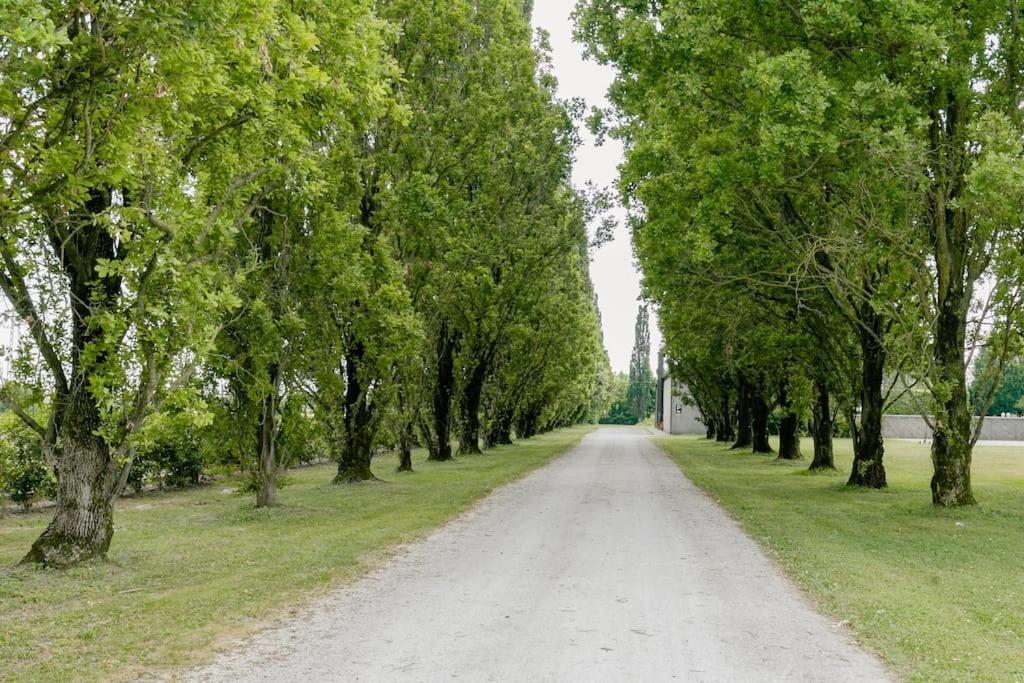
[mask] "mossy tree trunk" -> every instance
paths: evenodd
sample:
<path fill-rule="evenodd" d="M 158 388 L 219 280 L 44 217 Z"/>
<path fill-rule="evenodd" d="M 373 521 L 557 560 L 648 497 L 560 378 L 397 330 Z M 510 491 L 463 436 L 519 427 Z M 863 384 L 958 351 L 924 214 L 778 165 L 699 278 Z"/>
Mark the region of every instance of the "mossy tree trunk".
<path fill-rule="evenodd" d="M 931 234 L 935 260 L 937 317 L 934 328 L 933 355 L 933 395 L 936 399 L 932 447 L 933 473 L 931 484 L 933 504 L 946 507 L 972 505 L 975 501 L 971 484 L 971 466 L 973 446 L 973 424 L 971 407 L 966 385 L 966 364 L 964 359 L 967 321 L 970 311 L 975 275 L 970 271 L 977 271 L 987 256 L 972 252 L 971 219 L 960 201 L 966 190 L 965 174 L 969 164 L 964 158 L 969 137 L 969 87 L 962 83 L 959 88 L 952 86 L 935 90 L 931 127 L 933 163 L 936 173 L 932 187 Z M 1011 102 L 1011 111 L 1019 111 L 1019 95 L 1015 95 Z"/>
<path fill-rule="evenodd" d="M 973 445 L 973 418 L 966 383 L 966 367 L 963 353 L 965 334 L 965 305 L 953 295 L 948 295 L 946 304 L 939 312 L 934 354 L 936 370 L 946 391 L 946 400 L 940 403 L 934 422 L 932 446 L 933 474 L 931 482 L 932 500 L 935 505 L 949 507 L 975 504 L 971 481 L 971 469 Z"/>
<path fill-rule="evenodd" d="M 106 556 L 113 534 L 113 494 L 116 487 L 118 468 L 107 443 L 96 433 L 100 426 L 99 412 L 83 378 L 79 376 L 58 409 L 61 413 L 60 446 L 53 451 L 52 458 L 57 480 L 55 513 L 52 520 L 30 549 L 23 562 L 58 568 L 65 568 L 83 561 Z"/>
<path fill-rule="evenodd" d="M 101 329 L 92 321 L 95 314 L 117 315 L 114 308 L 121 292 L 122 279 L 115 275 L 100 276 L 97 268 L 101 263 L 117 261 L 120 257 L 111 233 L 94 218 L 104 214 L 111 205 L 111 193 L 106 190 L 93 190 L 85 204 L 85 218 L 70 237 L 63 254 L 63 272 L 68 281 L 70 295 L 71 373 L 67 375 L 41 324 L 32 324 L 30 328 L 53 375 L 55 384 L 52 415 L 46 429 L 36 426 L 41 435 L 57 480 L 54 517 L 22 561 L 61 568 L 91 559 L 106 557 L 113 533 L 113 498 L 118 485 L 119 460 L 100 432 L 102 426 L 101 409 L 91 389 L 93 375 L 108 359 Z M 22 271 L 5 251 L 4 256 L 6 271 L 2 282 L 4 291 L 24 318 L 31 322 L 36 315 Z M 142 385 L 149 384 L 149 389 L 140 390 L 134 420 L 139 423 L 158 381 L 158 375 L 153 364 L 146 364 Z"/>
<path fill-rule="evenodd" d="M 338 484 L 355 483 L 376 479 L 371 470 L 372 451 L 374 440 L 374 411 L 369 394 L 369 387 L 366 387 L 360 374 L 360 367 L 365 355 L 365 350 L 362 342 L 355 342 L 345 359 L 345 371 L 346 381 L 344 399 L 344 438 L 339 460 L 338 471 L 334 481 Z"/>
<path fill-rule="evenodd" d="M 872 488 L 885 488 L 887 483 L 883 461 L 884 455 L 884 440 L 882 434 L 882 421 L 884 409 L 883 387 L 886 356 L 883 339 L 884 323 L 868 301 L 861 305 L 860 317 L 861 323 L 860 341 L 862 357 L 861 400 L 861 414 L 856 436 L 854 460 L 848 485 Z"/>

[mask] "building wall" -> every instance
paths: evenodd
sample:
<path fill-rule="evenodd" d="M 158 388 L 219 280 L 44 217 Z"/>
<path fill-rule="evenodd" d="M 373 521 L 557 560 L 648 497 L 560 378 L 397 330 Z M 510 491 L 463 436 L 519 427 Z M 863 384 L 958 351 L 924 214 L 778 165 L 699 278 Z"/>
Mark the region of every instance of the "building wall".
<path fill-rule="evenodd" d="M 883 436 L 890 438 L 900 438 L 925 440 L 931 439 L 932 433 L 926 421 L 921 416 L 905 415 L 885 415 L 883 419 Z M 987 417 L 982 428 L 981 441 L 1024 441 L 1024 418 L 1015 418 Z"/>
<path fill-rule="evenodd" d="M 696 408 L 685 403 L 682 397 L 686 395 L 686 387 L 669 379 L 665 383 L 666 390 L 663 400 L 665 409 L 663 431 L 673 435 L 704 435 L 706 431 L 705 427 L 699 420 L 699 413 Z"/>

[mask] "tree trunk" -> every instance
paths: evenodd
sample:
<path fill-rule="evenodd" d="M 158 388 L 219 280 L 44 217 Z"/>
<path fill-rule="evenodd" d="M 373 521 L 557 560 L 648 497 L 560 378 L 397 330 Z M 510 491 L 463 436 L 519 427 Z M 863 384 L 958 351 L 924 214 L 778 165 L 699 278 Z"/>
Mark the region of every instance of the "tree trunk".
<path fill-rule="evenodd" d="M 934 358 L 939 380 L 946 391 L 946 400 L 942 402 L 934 421 L 932 448 L 933 476 L 931 481 L 932 499 L 935 505 L 947 507 L 976 504 L 971 485 L 972 439 L 973 423 L 966 383 L 966 366 L 964 358 L 965 316 L 962 312 L 967 308 L 958 299 L 959 295 L 949 294 L 939 313 L 936 332 Z"/>
<path fill-rule="evenodd" d="M 716 429 L 715 420 L 706 417 L 706 439 L 710 441 L 716 439 Z"/>
<path fill-rule="evenodd" d="M 774 452 L 770 444 L 768 423 L 771 409 L 765 397 L 763 389 L 758 385 L 750 389 L 752 433 L 752 452 L 758 454 L 770 454 Z"/>
<path fill-rule="evenodd" d="M 883 389 L 886 354 L 883 343 L 883 321 L 873 310 L 869 302 L 862 305 L 861 315 L 862 329 L 860 335 L 862 356 L 861 417 L 855 442 L 857 446 L 848 485 L 880 489 L 887 486 L 886 475 L 883 463 L 884 451 L 884 442 L 882 434 L 882 420 L 884 408 Z"/>
<path fill-rule="evenodd" d="M 723 443 L 731 443 L 735 437 L 735 433 L 733 427 L 730 401 L 727 392 L 722 399 L 718 424 L 717 441 Z"/>
<path fill-rule="evenodd" d="M 931 481 L 932 499 L 935 505 L 947 507 L 975 504 L 971 483 L 971 465 L 973 445 L 973 423 L 966 386 L 966 366 L 964 358 L 967 320 L 970 311 L 974 282 L 972 272 L 982 255 L 972 253 L 971 219 L 960 201 L 966 190 L 966 173 L 971 164 L 965 159 L 970 126 L 969 83 L 963 82 L 933 90 L 931 133 L 934 172 L 931 197 L 930 228 L 935 257 L 937 317 L 934 329 L 933 366 L 933 395 L 936 405 L 932 446 L 933 476 Z M 1019 94 L 1011 90 L 1010 109 L 1014 116 L 1019 109 Z"/>
<path fill-rule="evenodd" d="M 830 395 L 827 385 L 819 380 L 816 384 L 817 397 L 813 409 L 813 417 L 812 421 L 814 454 L 812 462 L 809 469 L 813 471 L 834 470 L 833 431 L 833 415 L 830 403 Z"/>
<path fill-rule="evenodd" d="M 519 416 L 517 423 L 517 434 L 520 439 L 530 439 L 538 433 L 538 424 L 540 419 L 541 409 L 534 405 L 530 405 Z"/>
<path fill-rule="evenodd" d="M 800 448 L 799 425 L 799 417 L 793 409 L 792 402 L 788 393 L 788 381 L 783 383 L 780 391 L 779 400 L 783 415 L 780 425 L 780 446 L 778 460 L 798 460 L 803 458 Z"/>
<path fill-rule="evenodd" d="M 461 400 L 462 425 L 459 449 L 460 455 L 473 454 L 480 454 L 480 427 L 479 412 L 484 383 L 487 376 L 487 362 L 481 361 L 476 365 L 464 389 Z"/>
<path fill-rule="evenodd" d="M 457 341 L 454 334 L 450 333 L 446 322 L 442 322 L 437 341 L 437 373 L 432 404 L 433 412 L 433 446 L 427 458 L 432 461 L 449 461 L 453 458 L 450 438 L 452 405 L 455 380 L 455 349 Z"/>
<path fill-rule="evenodd" d="M 503 407 L 498 409 L 492 420 L 490 422 L 485 434 L 485 447 L 492 448 L 501 445 L 512 445 L 512 427 L 513 415 L 511 411 Z"/>
<path fill-rule="evenodd" d="M 113 494 L 116 487 L 118 469 L 107 444 L 97 433 L 100 427 L 99 411 L 82 375 L 74 378 L 69 394 L 54 408 L 60 411 L 59 445 L 52 454 L 57 479 L 55 516 L 21 562 L 64 568 L 86 560 L 105 557 L 113 535 Z"/>
<path fill-rule="evenodd" d="M 749 386 L 741 374 L 738 382 L 737 405 L 737 423 L 736 427 L 737 437 L 732 449 L 736 450 L 750 448 L 753 443 L 753 438 L 751 418 L 751 409 L 749 393 Z"/>
<path fill-rule="evenodd" d="M 271 382 L 271 390 L 261 401 L 261 419 L 258 428 L 259 466 L 259 483 L 256 508 L 273 507 L 277 505 L 277 476 L 276 439 L 277 407 L 281 382 L 281 373 L 279 364 L 275 364 L 270 368 Z"/>
<path fill-rule="evenodd" d="M 372 451 L 374 438 L 373 429 L 373 409 L 359 373 L 360 366 L 365 354 L 363 343 L 358 341 L 346 358 L 345 366 L 346 380 L 344 414 L 344 442 L 339 461 L 338 473 L 334 480 L 335 484 L 355 483 L 376 480 L 371 470 Z"/>
<path fill-rule="evenodd" d="M 22 562 L 54 567 L 67 567 L 86 560 L 105 557 L 113 534 L 113 502 L 119 466 L 104 438 L 98 435 L 101 428 L 101 412 L 90 390 L 93 371 L 108 361 L 110 352 L 102 343 L 95 349 L 96 357 L 86 360 L 81 356 L 104 331 L 94 323 L 93 315 L 108 313 L 116 316 L 122 292 L 122 278 L 115 273 L 101 276 L 96 267 L 103 261 L 117 261 L 120 257 L 111 231 L 97 219 L 110 208 L 112 193 L 105 189 L 91 189 L 84 206 L 86 218 L 73 230 L 70 239 L 73 250 L 61 250 L 63 273 L 69 282 L 72 374 L 66 385 L 57 389 L 52 408 L 55 412 L 46 443 L 57 481 L 55 516 L 32 546 Z M 80 255 L 77 260 L 70 257 L 74 250 Z"/>
<path fill-rule="evenodd" d="M 395 472 L 413 472 L 412 452 L 414 437 L 414 425 L 412 420 L 406 420 L 399 434 L 399 464 Z"/>

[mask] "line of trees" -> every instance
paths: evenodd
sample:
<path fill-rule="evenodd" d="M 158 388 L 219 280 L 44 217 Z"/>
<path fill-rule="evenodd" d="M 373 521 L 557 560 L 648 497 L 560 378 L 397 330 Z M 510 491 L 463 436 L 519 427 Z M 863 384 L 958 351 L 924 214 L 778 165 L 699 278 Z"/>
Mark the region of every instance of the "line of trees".
<path fill-rule="evenodd" d="M 132 478 L 137 454 L 160 435 L 201 429 L 216 435 L 214 446 L 252 469 L 258 506 L 274 506 L 282 455 L 320 442 L 338 465 L 338 483 L 371 479 L 370 460 L 379 443 L 394 444 L 407 471 L 417 443 L 437 462 L 502 443 L 603 414 L 611 382 L 589 275 L 588 223 L 597 209 L 569 184 L 579 105 L 556 101 L 543 38 L 535 42 L 523 0 L 292 0 L 153 2 L 13 0 L 0 6 L 0 284 L 6 299 L 3 402 L 30 430 L 55 477 L 56 515 L 25 557 L 26 561 L 60 567 L 106 554 L 114 531 L 112 500 Z"/>
<path fill-rule="evenodd" d="M 625 142 L 628 154 L 620 179 L 648 297 L 657 304 L 674 375 L 688 385 L 712 435 L 741 447 L 766 452 L 768 413 L 779 407 L 782 458 L 800 457 L 798 431 L 804 415 L 811 414 L 815 467 L 831 467 L 834 424 L 841 415 L 853 436 L 855 455 L 849 484 L 874 488 L 886 486 L 881 415 L 908 390 L 922 395 L 933 432 L 932 502 L 943 507 L 972 504 L 971 457 L 980 429 L 1007 360 L 1019 355 L 1024 297 L 1024 124 L 1021 101 L 1024 73 L 1024 28 L 1016 0 L 851 3 L 721 0 L 707 2 L 582 0 L 576 13 L 578 36 L 594 58 L 618 69 L 610 110 L 595 117 L 595 126 Z M 967 370 L 975 349 L 987 351 L 979 393 L 969 394 Z"/>

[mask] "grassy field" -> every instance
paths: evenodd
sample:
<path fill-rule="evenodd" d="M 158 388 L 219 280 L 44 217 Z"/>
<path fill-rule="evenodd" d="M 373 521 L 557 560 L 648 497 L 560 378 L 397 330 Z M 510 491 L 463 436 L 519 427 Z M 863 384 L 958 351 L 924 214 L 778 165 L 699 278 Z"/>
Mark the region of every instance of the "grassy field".
<path fill-rule="evenodd" d="M 375 462 L 374 472 L 388 483 L 340 487 L 331 485 L 332 467 L 319 467 L 291 472 L 291 484 L 281 491 L 281 508 L 256 511 L 250 498 L 231 493 L 232 481 L 183 492 L 149 495 L 119 502 L 114 540 L 107 563 L 95 563 L 65 572 L 11 569 L 48 521 L 46 513 L 0 516 L 0 680 L 104 680 L 133 678 L 205 661 L 220 646 L 257 628 L 262 618 L 294 611 L 325 590 L 365 572 L 399 544 L 415 538 L 455 516 L 495 488 L 547 462 L 577 443 L 590 429 L 581 427 L 541 436 L 527 442 L 443 464 L 428 463 L 418 456 L 415 474 L 393 475 L 396 461 L 385 457 Z"/>
<path fill-rule="evenodd" d="M 758 541 L 771 551 L 786 570 L 828 614 L 851 625 L 860 640 L 882 655 L 896 673 L 912 681 L 1024 681 L 1024 448 L 980 447 L 975 452 L 974 483 L 979 507 L 952 511 L 935 510 L 930 503 L 928 446 L 912 442 L 888 441 L 886 457 L 890 488 L 884 491 L 853 490 L 845 486 L 851 454 L 850 442 L 837 442 L 837 460 L 846 472 L 813 476 L 805 471 L 807 463 L 784 464 L 689 437 L 671 437 L 658 440 L 693 481 L 716 497 Z M 777 634 L 782 639 L 800 634 Z"/>

